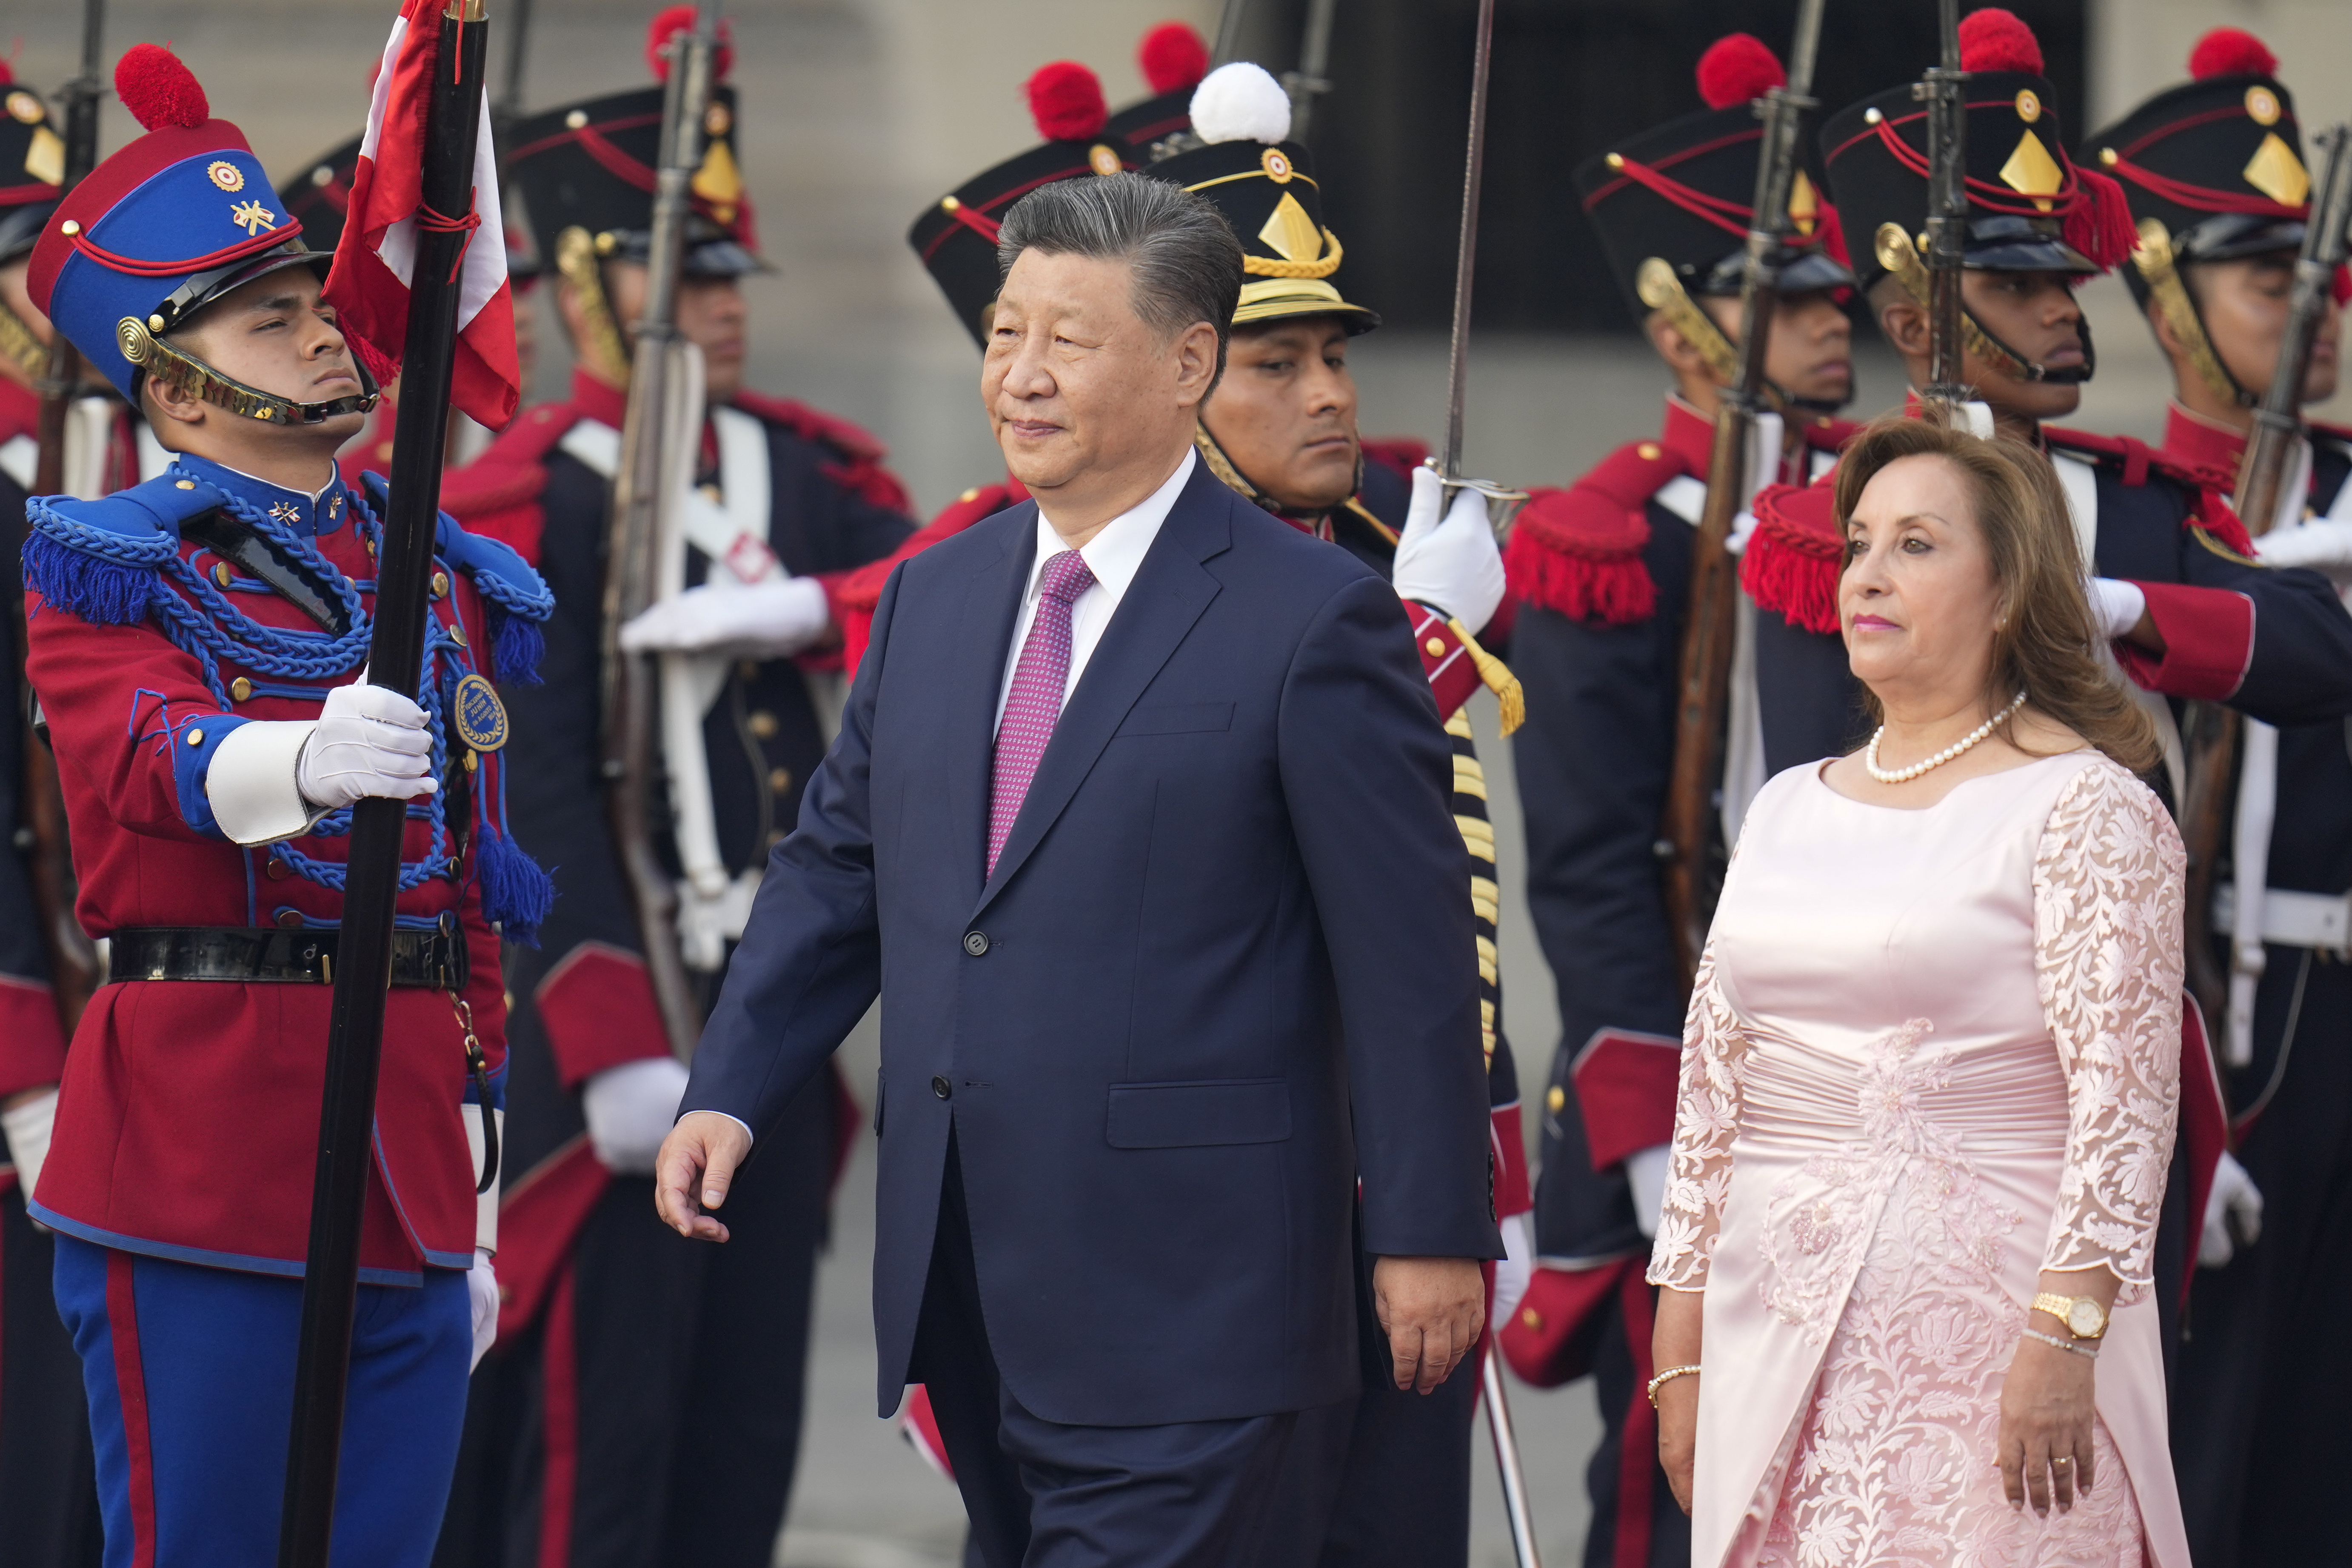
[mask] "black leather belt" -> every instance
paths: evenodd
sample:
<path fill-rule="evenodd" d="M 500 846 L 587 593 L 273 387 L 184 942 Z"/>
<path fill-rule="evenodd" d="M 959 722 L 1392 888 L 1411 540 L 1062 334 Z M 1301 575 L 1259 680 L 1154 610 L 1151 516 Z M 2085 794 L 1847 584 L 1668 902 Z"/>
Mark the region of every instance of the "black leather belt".
<path fill-rule="evenodd" d="M 331 984 L 339 953 L 340 930 L 313 928 L 152 927 L 118 929 L 110 939 L 109 983 L 148 980 Z M 468 979 L 467 950 L 461 932 L 404 930 L 394 932 L 391 985 L 462 992 Z"/>

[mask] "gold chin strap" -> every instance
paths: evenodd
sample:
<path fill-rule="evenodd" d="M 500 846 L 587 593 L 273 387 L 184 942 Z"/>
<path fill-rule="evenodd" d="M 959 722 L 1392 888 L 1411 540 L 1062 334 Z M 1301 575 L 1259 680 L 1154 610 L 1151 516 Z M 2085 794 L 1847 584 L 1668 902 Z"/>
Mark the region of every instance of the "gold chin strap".
<path fill-rule="evenodd" d="M 242 417 L 289 426 L 320 424 L 346 414 L 370 412 L 382 396 L 363 367 L 357 374 L 366 392 L 318 403 L 298 402 L 236 381 L 159 337 L 136 317 L 126 316 L 118 322 L 117 343 L 123 359 L 147 376 Z"/>
<path fill-rule="evenodd" d="M 2151 304 L 2187 350 L 2190 363 L 2201 381 L 2214 395 L 2231 406 L 2244 406 L 2254 401 L 2238 384 L 2219 358 L 2179 273 L 2168 230 L 2158 218 L 2144 217 L 2137 226 L 2139 239 L 2132 254 L 2133 264 L 2149 289 Z"/>
<path fill-rule="evenodd" d="M 613 385 L 625 387 L 629 384 L 632 358 L 613 316 L 601 273 L 600 257 L 595 241 L 584 227 L 575 226 L 563 230 L 558 237 L 555 261 L 560 275 L 572 285 L 580 299 L 586 342 L 575 345 L 590 371 Z"/>
<path fill-rule="evenodd" d="M 47 374 L 48 353 L 28 324 L 4 302 L 0 302 L 0 353 L 23 372 L 28 380 L 37 382 Z"/>
<path fill-rule="evenodd" d="M 1738 351 L 1713 319 L 1689 297 L 1670 263 L 1654 256 L 1643 261 L 1636 274 L 1636 292 L 1646 306 L 1664 316 L 1668 322 L 1697 349 L 1716 380 L 1727 386 L 1738 383 L 1740 372 Z"/>
<path fill-rule="evenodd" d="M 1202 461 L 1218 479 L 1244 499 L 1256 505 L 1265 506 L 1268 503 L 1261 491 L 1234 466 L 1208 429 L 1204 420 L 1196 419 L 1194 446 Z"/>
<path fill-rule="evenodd" d="M 1881 225 L 1874 237 L 1874 253 L 1881 266 L 1895 278 L 1914 302 L 1923 309 L 1932 309 L 1932 280 L 1918 249 L 1901 226 L 1891 222 Z M 1960 314 L 1964 351 L 2000 374 L 2017 381 L 2036 380 L 2033 368 L 1990 338 L 1965 308 Z"/>

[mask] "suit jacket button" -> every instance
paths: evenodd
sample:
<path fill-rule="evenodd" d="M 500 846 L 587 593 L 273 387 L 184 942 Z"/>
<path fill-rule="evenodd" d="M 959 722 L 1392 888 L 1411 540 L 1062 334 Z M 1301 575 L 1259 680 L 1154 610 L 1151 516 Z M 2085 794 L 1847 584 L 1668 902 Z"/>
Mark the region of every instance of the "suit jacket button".
<path fill-rule="evenodd" d="M 964 950 L 971 955 L 976 957 L 983 955 L 990 950 L 990 942 L 984 932 L 975 930 L 966 933 L 963 942 Z"/>
<path fill-rule="evenodd" d="M 951 1097 L 951 1087 L 950 1081 L 946 1077 L 934 1075 L 930 1080 L 930 1088 L 936 1098 L 944 1100 Z"/>

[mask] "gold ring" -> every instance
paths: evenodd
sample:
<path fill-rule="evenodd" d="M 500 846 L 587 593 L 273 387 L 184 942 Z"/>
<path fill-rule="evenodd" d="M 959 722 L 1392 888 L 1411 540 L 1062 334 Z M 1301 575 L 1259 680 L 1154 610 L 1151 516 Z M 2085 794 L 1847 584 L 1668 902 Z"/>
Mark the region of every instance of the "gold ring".
<path fill-rule="evenodd" d="M 2071 1456 L 2054 1458 L 2052 1461 L 2053 1466 L 2064 1465 L 2070 1465 L 2073 1461 Z"/>

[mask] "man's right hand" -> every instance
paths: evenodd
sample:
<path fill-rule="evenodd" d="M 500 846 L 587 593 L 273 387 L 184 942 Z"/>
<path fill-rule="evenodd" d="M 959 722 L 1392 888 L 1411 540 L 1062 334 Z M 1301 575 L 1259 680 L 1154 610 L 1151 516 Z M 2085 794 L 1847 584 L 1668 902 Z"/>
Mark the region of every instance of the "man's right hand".
<path fill-rule="evenodd" d="M 303 799 L 323 810 L 333 810 L 368 797 L 407 799 L 435 792 L 439 786 L 433 773 L 427 714 L 411 699 L 394 690 L 366 683 L 363 679 L 329 690 L 315 725 L 296 760 L 296 784 Z"/>
<path fill-rule="evenodd" d="M 698 1110 L 681 1118 L 662 1144 L 656 1165 L 656 1203 L 660 1218 L 686 1237 L 724 1243 L 730 1236 L 726 1226 L 707 1211 L 722 1207 L 735 1173 L 751 1148 L 751 1137 L 740 1121 L 721 1113 Z"/>

